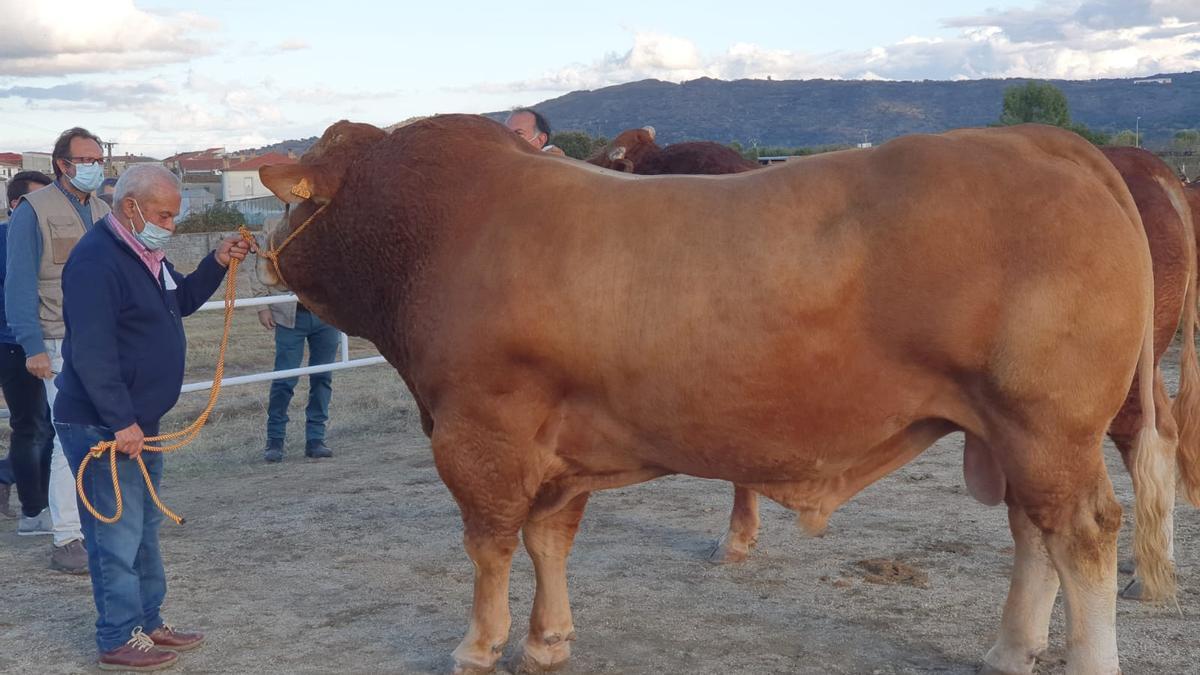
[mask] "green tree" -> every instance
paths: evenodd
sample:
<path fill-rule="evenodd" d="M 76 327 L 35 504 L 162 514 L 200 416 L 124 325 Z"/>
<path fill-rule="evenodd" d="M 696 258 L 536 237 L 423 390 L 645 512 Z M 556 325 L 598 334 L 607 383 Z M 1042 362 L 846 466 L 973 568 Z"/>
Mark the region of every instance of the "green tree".
<path fill-rule="evenodd" d="M 584 132 L 578 131 L 555 132 L 551 137 L 549 142 L 563 150 L 564 154 L 575 159 L 585 160 L 607 145 L 609 141 L 603 137 L 593 137 Z"/>
<path fill-rule="evenodd" d="M 222 203 L 218 203 L 202 211 L 193 212 L 176 223 L 176 233 L 182 233 L 219 232 L 235 230 L 246 222 L 244 216 L 236 207 Z"/>
<path fill-rule="evenodd" d="M 999 126 L 1027 123 L 1039 123 L 1051 125 L 1071 130 L 1096 145 L 1106 145 L 1112 140 L 1108 133 L 1092 130 L 1083 123 L 1071 121 L 1068 102 L 1062 91 L 1050 83 L 1033 81 L 1022 85 L 1015 85 L 1005 90 Z"/>
<path fill-rule="evenodd" d="M 1010 87 L 1005 90 L 1000 124 L 1009 125 L 1034 122 L 1063 127 L 1067 127 L 1071 121 L 1066 97 L 1061 90 L 1049 83 L 1036 81 Z"/>
<path fill-rule="evenodd" d="M 1172 141 L 1172 149 L 1182 152 L 1200 152 L 1200 130 L 1196 129 L 1187 129 L 1176 132 Z"/>
<path fill-rule="evenodd" d="M 1110 134 L 1100 131 L 1096 131 L 1079 122 L 1071 122 L 1064 127 L 1073 131 L 1086 139 L 1095 145 L 1109 145 L 1112 138 Z"/>
<path fill-rule="evenodd" d="M 1134 130 L 1125 129 L 1112 136 L 1108 144 L 1114 146 L 1119 146 L 1134 147 L 1138 145 L 1138 140 L 1137 135 Z"/>

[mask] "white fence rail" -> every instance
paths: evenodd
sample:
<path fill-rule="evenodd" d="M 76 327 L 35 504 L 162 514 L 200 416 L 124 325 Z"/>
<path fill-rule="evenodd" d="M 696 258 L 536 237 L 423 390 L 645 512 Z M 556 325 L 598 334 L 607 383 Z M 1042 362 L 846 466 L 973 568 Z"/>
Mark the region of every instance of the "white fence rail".
<path fill-rule="evenodd" d="M 355 359 L 350 359 L 348 336 L 344 333 L 340 333 L 340 349 L 339 359 L 331 363 L 276 371 L 267 371 L 246 375 L 222 378 L 222 387 L 254 383 L 346 369 L 377 365 L 386 363 L 386 359 L 381 356 L 367 357 Z M 255 298 L 237 299 L 234 303 L 235 308 L 242 308 L 297 301 L 297 296 L 290 294 Z M 181 388 L 181 393 L 200 391 L 206 391 L 211 388 L 213 381 L 185 383 Z M 196 311 L 224 311 L 224 300 L 205 303 Z M 10 415 L 8 409 L 0 409 L 0 418 L 6 418 Z"/>
<path fill-rule="evenodd" d="M 268 371 L 247 375 L 223 378 L 222 387 L 260 382 L 345 369 L 376 365 L 386 363 L 386 359 L 380 356 L 350 359 L 348 337 L 345 333 L 340 333 L 340 352 L 339 359 L 331 363 L 276 371 Z M 297 301 L 297 296 L 291 294 L 235 300 L 235 308 L 249 307 Z M 186 383 L 181 388 L 182 393 L 207 390 L 212 386 L 213 381 Z M 224 309 L 224 300 L 205 303 L 196 311 L 219 311 Z"/>

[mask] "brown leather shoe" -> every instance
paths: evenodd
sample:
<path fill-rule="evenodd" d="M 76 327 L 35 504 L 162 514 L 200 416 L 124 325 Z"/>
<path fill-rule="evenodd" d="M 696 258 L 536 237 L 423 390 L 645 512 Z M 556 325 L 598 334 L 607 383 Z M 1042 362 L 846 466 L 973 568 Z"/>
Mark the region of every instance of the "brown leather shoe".
<path fill-rule="evenodd" d="M 123 646 L 100 655 L 98 665 L 101 670 L 111 670 L 141 672 L 155 671 L 171 667 L 178 660 L 178 655 L 172 652 L 156 648 L 155 643 L 142 630 L 140 626 L 134 629 L 131 639 Z"/>
<path fill-rule="evenodd" d="M 186 633 L 177 631 L 168 624 L 164 624 L 147 635 L 153 641 L 156 647 L 177 652 L 190 650 L 201 646 L 205 637 L 203 633 Z"/>

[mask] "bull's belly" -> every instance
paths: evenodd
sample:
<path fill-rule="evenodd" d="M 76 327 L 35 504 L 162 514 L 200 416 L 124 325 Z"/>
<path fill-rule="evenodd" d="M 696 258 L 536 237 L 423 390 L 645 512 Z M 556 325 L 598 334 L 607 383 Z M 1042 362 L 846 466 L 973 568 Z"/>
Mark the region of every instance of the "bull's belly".
<path fill-rule="evenodd" d="M 820 530 L 831 513 L 855 494 L 915 457 L 939 438 L 958 429 L 954 423 L 938 417 L 906 419 L 895 417 L 867 421 L 854 427 L 829 424 L 800 427 L 803 433 L 789 434 L 771 433 L 738 424 L 736 420 L 695 420 L 685 425 L 678 419 L 668 434 L 660 425 L 652 432 L 622 420 L 594 415 L 565 418 L 555 451 L 563 469 L 548 479 L 539 508 L 552 512 L 576 494 L 632 484 L 675 473 L 728 481 L 748 487 L 801 514 L 801 522 L 812 531 Z"/>
<path fill-rule="evenodd" d="M 876 409 L 806 411 L 802 409 L 781 410 L 769 412 L 714 408 L 692 416 L 660 416 L 626 415 L 582 405 L 564 415 L 562 427 L 553 451 L 569 468 L 570 474 L 593 475 L 652 469 L 744 484 L 839 481 L 875 466 L 883 457 L 906 450 L 913 429 L 925 430 L 930 419 L 939 421 L 939 436 L 958 428 L 931 410 L 910 410 L 885 414 Z"/>

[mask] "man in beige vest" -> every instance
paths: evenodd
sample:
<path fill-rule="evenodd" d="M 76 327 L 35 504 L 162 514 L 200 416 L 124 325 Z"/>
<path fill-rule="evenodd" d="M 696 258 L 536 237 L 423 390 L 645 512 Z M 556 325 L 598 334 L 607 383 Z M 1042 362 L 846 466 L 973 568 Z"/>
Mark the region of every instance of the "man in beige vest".
<path fill-rule="evenodd" d="M 5 306 L 9 325 L 25 353 L 27 371 L 45 382 L 47 396 L 52 409 L 57 392 L 53 378 L 62 368 L 61 346 L 65 331 L 62 313 L 61 272 L 75 244 L 98 221 L 109 213 L 110 207 L 92 194 L 103 180 L 103 156 L 99 138 L 83 128 L 72 128 L 60 135 L 51 154 L 56 180 L 52 185 L 25 195 L 11 216 L 8 237 Z M 49 503 L 54 539 L 50 563 L 51 568 L 73 574 L 87 574 L 87 555 L 83 545 L 73 477 L 60 443 L 55 439 L 50 470 Z"/>

